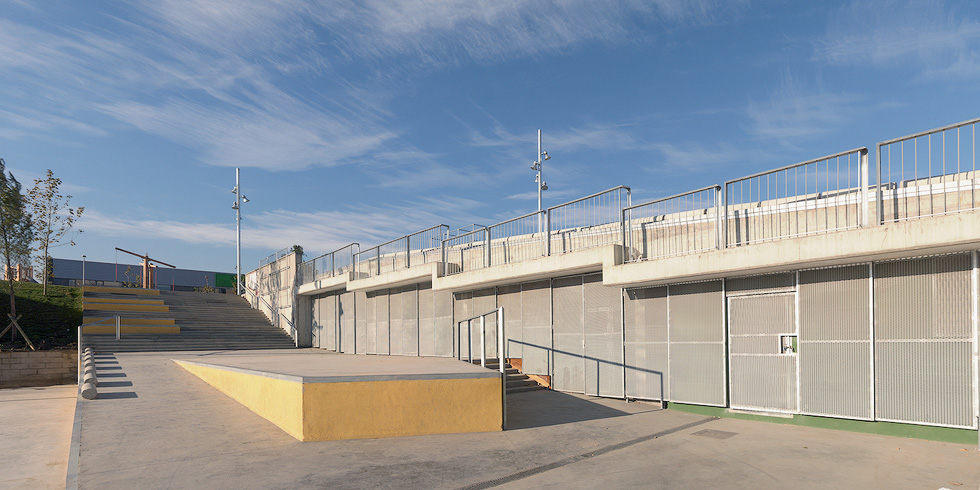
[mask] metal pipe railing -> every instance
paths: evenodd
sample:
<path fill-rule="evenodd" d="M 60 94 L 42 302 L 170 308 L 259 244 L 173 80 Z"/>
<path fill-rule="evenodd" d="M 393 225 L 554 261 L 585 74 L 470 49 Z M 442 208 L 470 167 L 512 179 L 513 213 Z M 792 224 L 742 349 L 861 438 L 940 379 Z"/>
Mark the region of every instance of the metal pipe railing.
<path fill-rule="evenodd" d="M 428 263 L 441 259 L 441 246 L 431 247 L 425 245 L 434 238 L 444 239 L 449 228 L 446 224 L 440 224 L 381 244 L 366 250 L 357 252 L 353 258 L 355 276 L 359 278 L 370 277 L 386 272 L 408 268 L 421 263 Z"/>
<path fill-rule="evenodd" d="M 622 210 L 624 255 L 624 261 L 629 262 L 722 248 L 721 237 L 721 185 L 714 185 L 666 197 L 627 207 Z"/>
<path fill-rule="evenodd" d="M 868 214 L 868 183 L 867 148 L 858 148 L 727 181 L 724 185 L 724 226 L 723 245 L 738 246 L 766 241 L 865 226 Z"/>
<path fill-rule="evenodd" d="M 876 145 L 877 188 L 875 197 L 878 223 L 882 223 L 962 211 L 980 207 L 977 197 L 978 182 L 976 160 L 976 125 L 980 122 L 980 118 L 969 120 L 881 142 Z M 964 136 L 964 128 L 969 130 L 968 135 Z M 885 205 L 886 191 L 889 203 Z"/>
<path fill-rule="evenodd" d="M 299 284 L 304 284 L 329 277 L 334 277 L 342 273 L 347 269 L 353 269 L 353 259 L 356 254 L 355 247 L 359 253 L 359 243 L 354 242 L 328 253 L 324 254 L 304 262 L 298 268 L 299 280 Z M 343 254 L 344 250 L 348 250 L 349 253 Z"/>

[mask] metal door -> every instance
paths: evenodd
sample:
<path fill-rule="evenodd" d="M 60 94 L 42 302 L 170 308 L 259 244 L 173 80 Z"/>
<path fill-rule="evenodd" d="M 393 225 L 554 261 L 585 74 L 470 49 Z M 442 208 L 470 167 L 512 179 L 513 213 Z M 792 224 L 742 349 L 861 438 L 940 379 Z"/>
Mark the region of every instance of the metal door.
<path fill-rule="evenodd" d="M 732 296 L 728 297 L 730 346 L 730 388 L 732 408 L 739 409 L 794 413 L 798 411 L 798 377 L 796 292 L 782 292 L 778 293 Z"/>

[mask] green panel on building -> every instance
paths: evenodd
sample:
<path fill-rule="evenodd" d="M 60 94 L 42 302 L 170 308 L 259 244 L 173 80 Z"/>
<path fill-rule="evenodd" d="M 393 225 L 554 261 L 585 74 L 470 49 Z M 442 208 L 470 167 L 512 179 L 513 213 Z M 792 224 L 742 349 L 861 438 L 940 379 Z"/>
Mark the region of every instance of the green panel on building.
<path fill-rule="evenodd" d="M 235 287 L 235 275 L 226 273 L 215 273 L 215 287 Z"/>

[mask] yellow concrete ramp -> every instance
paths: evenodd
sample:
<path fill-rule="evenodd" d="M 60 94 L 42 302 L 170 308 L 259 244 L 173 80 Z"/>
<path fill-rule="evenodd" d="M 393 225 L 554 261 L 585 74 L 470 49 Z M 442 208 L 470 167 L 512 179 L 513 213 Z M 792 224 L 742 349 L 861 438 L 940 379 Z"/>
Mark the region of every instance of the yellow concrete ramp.
<path fill-rule="evenodd" d="M 500 431 L 503 424 L 503 397 L 500 373 L 452 359 L 307 353 L 251 353 L 207 356 L 208 363 L 188 360 L 174 360 L 179 365 L 301 441 L 315 441 L 455 433 Z"/>

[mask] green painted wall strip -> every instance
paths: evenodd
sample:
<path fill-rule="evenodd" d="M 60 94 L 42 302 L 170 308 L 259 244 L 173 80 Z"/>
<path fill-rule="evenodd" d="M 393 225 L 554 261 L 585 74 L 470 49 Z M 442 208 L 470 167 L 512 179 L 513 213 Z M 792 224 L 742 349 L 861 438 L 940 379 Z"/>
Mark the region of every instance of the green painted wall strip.
<path fill-rule="evenodd" d="M 797 414 L 790 417 L 780 417 L 731 412 L 727 408 L 673 403 L 668 402 L 668 409 L 708 416 L 774 423 L 864 433 L 974 445 L 978 439 L 977 431 L 966 429 L 959 429 L 887 422 L 876 422 L 801 415 Z"/>

